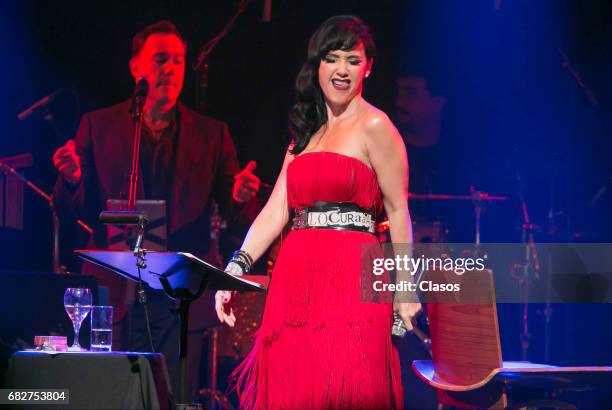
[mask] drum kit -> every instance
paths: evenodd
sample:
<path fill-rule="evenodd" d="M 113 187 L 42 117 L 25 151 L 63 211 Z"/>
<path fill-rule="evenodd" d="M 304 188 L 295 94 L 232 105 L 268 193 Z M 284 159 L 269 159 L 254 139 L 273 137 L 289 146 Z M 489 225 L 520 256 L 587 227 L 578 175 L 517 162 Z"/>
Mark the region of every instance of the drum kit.
<path fill-rule="evenodd" d="M 492 196 L 488 194 L 474 189 L 474 187 L 470 187 L 470 195 L 430 194 L 422 194 L 408 193 L 408 200 L 427 201 L 446 201 L 451 202 L 455 201 L 470 202 L 473 204 L 475 216 L 474 223 L 475 227 L 474 231 L 475 239 L 474 243 L 478 246 L 481 242 L 481 219 L 482 211 L 487 203 L 491 203 L 508 200 L 506 196 Z M 443 225 L 440 221 L 413 221 L 413 234 L 414 242 L 421 243 L 430 243 L 445 242 L 447 231 L 442 231 Z M 377 231 L 380 242 L 390 242 L 391 240 L 389 233 L 389 222 L 387 218 L 378 224 Z"/>

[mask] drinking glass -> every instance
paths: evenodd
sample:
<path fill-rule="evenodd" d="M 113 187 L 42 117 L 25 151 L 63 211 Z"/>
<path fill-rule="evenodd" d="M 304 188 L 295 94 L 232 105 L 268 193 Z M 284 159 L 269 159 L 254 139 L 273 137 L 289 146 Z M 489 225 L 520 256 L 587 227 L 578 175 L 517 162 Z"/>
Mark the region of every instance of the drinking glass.
<path fill-rule="evenodd" d="M 91 309 L 92 301 L 92 294 L 90 289 L 86 288 L 67 288 L 64 295 L 64 306 L 67 313 L 73 324 L 75 334 L 73 344 L 72 346 L 68 348 L 68 351 L 86 351 L 79 345 L 79 335 L 82 322 L 89 313 Z"/>
<path fill-rule="evenodd" d="M 92 306 L 91 315 L 91 344 L 90 351 L 109 352 L 112 350 L 112 335 L 113 313 L 113 306 Z"/>

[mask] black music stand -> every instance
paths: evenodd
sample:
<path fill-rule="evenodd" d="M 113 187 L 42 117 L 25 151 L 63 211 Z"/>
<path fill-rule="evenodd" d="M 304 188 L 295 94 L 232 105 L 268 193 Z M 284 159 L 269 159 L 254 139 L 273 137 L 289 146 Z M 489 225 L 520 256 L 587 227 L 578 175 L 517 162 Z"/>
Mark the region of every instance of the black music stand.
<path fill-rule="evenodd" d="M 132 251 L 115 251 L 75 250 L 76 254 L 83 259 L 108 269 L 130 280 L 139 282 L 140 278 L 153 289 L 163 289 L 168 296 L 179 302 L 180 334 L 180 344 L 179 355 L 180 365 L 178 403 L 183 403 L 184 397 L 184 385 L 187 368 L 187 342 L 189 307 L 191 302 L 200 297 L 205 289 L 214 290 L 249 291 L 266 291 L 268 278 L 249 275 L 235 276 L 221 270 L 189 253 L 177 252 L 149 252 L 144 256 L 145 266 L 141 268 L 139 273 L 136 263 L 137 259 Z"/>

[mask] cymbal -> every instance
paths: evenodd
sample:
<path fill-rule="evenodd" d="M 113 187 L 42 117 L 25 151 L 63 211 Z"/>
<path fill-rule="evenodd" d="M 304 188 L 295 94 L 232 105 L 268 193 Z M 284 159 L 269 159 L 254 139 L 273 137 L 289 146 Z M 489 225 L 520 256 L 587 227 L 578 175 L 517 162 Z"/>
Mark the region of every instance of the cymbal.
<path fill-rule="evenodd" d="M 437 200 L 460 201 L 503 201 L 507 200 L 507 196 L 492 196 L 486 193 L 476 191 L 469 195 L 459 195 L 437 194 L 422 194 L 408 193 L 408 199 L 423 200 Z"/>

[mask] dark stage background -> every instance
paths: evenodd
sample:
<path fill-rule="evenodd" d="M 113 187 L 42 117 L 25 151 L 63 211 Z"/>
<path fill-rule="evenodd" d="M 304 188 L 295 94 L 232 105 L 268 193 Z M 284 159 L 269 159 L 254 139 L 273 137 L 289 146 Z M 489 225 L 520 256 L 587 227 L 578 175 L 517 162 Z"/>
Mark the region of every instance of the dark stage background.
<path fill-rule="evenodd" d="M 612 6 L 606 2 L 501 0 L 471 1 L 272 1 L 272 21 L 262 22 L 263 1 L 252 1 L 233 29 L 210 57 L 209 114 L 229 122 L 243 165 L 253 158 L 259 163 L 256 172 L 265 182 L 274 183 L 287 144 L 286 119 L 292 99 L 293 80 L 305 55 L 308 37 L 324 19 L 339 12 L 358 15 L 371 25 L 379 50 L 364 96 L 393 117 L 394 77 L 404 67 L 417 67 L 435 76 L 447 98 L 442 130 L 449 181 L 441 193 L 467 194 L 470 186 L 488 193 L 510 197 L 503 205 L 489 206 L 483 217 L 483 242 L 520 242 L 521 214 L 516 192 L 522 187 L 534 223 L 537 242 L 610 242 L 612 122 Z M 134 85 L 128 69 L 132 34 L 144 26 L 161 19 L 173 20 L 188 42 L 190 66 L 202 44 L 219 32 L 236 10 L 237 1 L 57 1 L 23 1 L 4 5 L 0 17 L 0 33 L 3 45 L 0 157 L 28 152 L 34 154 L 34 166 L 25 173 L 49 192 L 57 175 L 51 164 L 51 154 L 75 132 L 78 114 L 128 99 Z M 553 348 L 548 361 L 561 364 L 612 364 L 609 305 L 553 307 Z M 23 232 L 1 229 L 2 269 L 50 270 L 50 217 L 43 201 L 26 191 L 26 226 Z M 63 135 L 56 137 L 38 114 L 20 123 L 15 116 L 37 99 L 60 87 L 66 90 L 51 107 Z M 454 204 L 447 212 L 453 241 L 473 239 L 473 210 L 470 204 Z M 511 318 L 506 325 L 505 359 L 518 359 L 519 349 L 516 322 Z M 188 70 L 182 101 L 194 108 L 196 77 Z M 542 360 L 542 338 L 536 334 L 530 360 Z M 534 306 L 535 328 L 541 329 L 542 310 Z M 597 100 L 589 100 L 580 82 L 592 90 Z M 70 261 L 67 254 L 74 241 L 65 240 L 64 261 Z M 594 202 L 595 193 L 606 185 L 609 189 Z M 508 305 L 508 319 L 516 307 Z"/>

